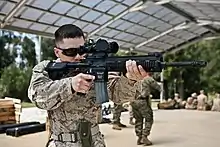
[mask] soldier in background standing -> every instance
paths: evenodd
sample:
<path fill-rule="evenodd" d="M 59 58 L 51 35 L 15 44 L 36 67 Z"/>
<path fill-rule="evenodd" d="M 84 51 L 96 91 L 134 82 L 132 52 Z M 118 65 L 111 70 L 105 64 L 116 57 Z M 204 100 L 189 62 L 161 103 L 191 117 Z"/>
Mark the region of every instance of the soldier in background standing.
<path fill-rule="evenodd" d="M 161 89 L 160 85 L 151 77 L 150 78 L 150 74 L 140 83 L 139 84 L 136 93 L 136 99 L 129 104 L 131 104 L 135 120 L 135 132 L 137 137 L 138 137 L 137 141 L 137 145 L 139 145 L 143 144 L 147 146 L 152 145 L 152 143 L 148 138 L 149 135 L 153 124 L 153 111 L 149 103 L 149 100 L 150 94 L 153 89 L 158 90 L 160 91 Z M 144 129 L 143 127 L 143 122 L 145 125 Z M 145 118 L 145 122 L 144 120 Z"/>
<path fill-rule="evenodd" d="M 128 112 L 129 110 L 129 124 L 131 125 L 135 125 L 134 120 L 134 116 L 133 112 L 132 107 L 129 102 Z"/>
<path fill-rule="evenodd" d="M 198 95 L 197 100 L 198 100 L 197 109 L 198 110 L 206 110 L 206 107 L 208 99 L 206 95 L 204 94 L 204 90 L 200 90 L 200 95 Z"/>
<path fill-rule="evenodd" d="M 127 127 L 126 125 L 122 124 L 120 120 L 121 114 L 124 109 L 122 105 L 123 104 L 119 104 L 119 105 L 114 103 L 113 114 L 113 118 L 112 122 L 113 126 L 112 129 L 118 130 L 122 130 L 120 129 Z"/>
<path fill-rule="evenodd" d="M 218 93 L 217 92 L 216 97 L 217 98 L 213 99 L 213 104 L 211 110 L 212 111 L 216 111 L 220 112 L 220 93 Z"/>
<path fill-rule="evenodd" d="M 123 104 L 118 104 L 114 103 L 114 107 L 112 113 L 113 111 L 113 118 L 112 122 L 113 126 L 112 129 L 118 130 L 122 130 L 120 129 L 127 127 L 126 125 L 122 124 L 120 120 L 121 114 L 124 109 L 122 105 Z M 117 72 L 109 72 L 110 76 L 111 75 L 119 76 L 121 74 Z"/>

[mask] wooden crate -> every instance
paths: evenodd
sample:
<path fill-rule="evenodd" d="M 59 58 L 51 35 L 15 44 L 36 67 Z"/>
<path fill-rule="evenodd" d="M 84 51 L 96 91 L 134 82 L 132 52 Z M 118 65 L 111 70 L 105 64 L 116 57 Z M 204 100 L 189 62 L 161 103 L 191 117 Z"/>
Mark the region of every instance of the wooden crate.
<path fill-rule="evenodd" d="M 21 100 L 19 99 L 7 97 L 5 97 L 5 100 L 12 100 L 14 104 L 15 112 L 16 123 L 20 123 L 21 112 L 22 112 Z"/>
<path fill-rule="evenodd" d="M 11 100 L 0 99 L 0 124 L 9 124 L 16 123 L 16 119 L 15 112 L 14 102 Z"/>

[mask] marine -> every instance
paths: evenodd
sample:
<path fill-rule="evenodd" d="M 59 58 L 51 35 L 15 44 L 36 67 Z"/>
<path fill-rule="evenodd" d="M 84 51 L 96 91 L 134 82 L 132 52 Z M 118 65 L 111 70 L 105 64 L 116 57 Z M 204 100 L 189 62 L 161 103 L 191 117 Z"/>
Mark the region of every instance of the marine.
<path fill-rule="evenodd" d="M 159 91 L 161 90 L 160 86 L 149 74 L 148 76 L 139 83 L 138 82 L 138 87 L 136 91 L 135 100 L 131 101 L 130 105 L 131 103 L 133 113 L 135 120 L 135 132 L 137 137 L 138 137 L 137 141 L 137 145 L 139 145 L 143 144 L 146 146 L 152 145 L 152 143 L 149 139 L 148 137 L 150 134 L 154 119 L 153 118 L 153 111 L 150 105 L 149 100 L 151 92 L 154 89 Z M 143 129 L 143 123 L 145 127 Z"/>
<path fill-rule="evenodd" d="M 50 147 L 106 147 L 106 145 L 103 136 L 100 131 L 97 119 L 97 111 L 100 111 L 100 106 L 94 102 L 96 98 L 93 81 L 95 77 L 92 75 L 81 73 L 76 75 L 74 72 L 70 72 L 59 77 L 56 80 L 51 78 L 45 69 L 50 61 L 48 60 L 44 60 L 35 66 L 32 71 L 32 75 L 28 91 L 28 97 L 38 108 L 47 110 L 50 127 L 50 140 L 46 145 Z M 55 42 L 54 52 L 57 57 L 56 62 L 80 62 L 80 60 L 84 59 L 86 55 L 79 55 L 76 49 L 85 44 L 85 39 L 83 31 L 77 26 L 70 24 L 65 24 L 58 28 L 54 34 Z M 129 101 L 134 97 L 136 89 L 135 83 L 143 79 L 147 74 L 141 66 L 137 66 L 135 61 L 128 60 L 126 63 L 127 72 L 125 76 L 115 76 L 113 75 L 109 76 L 108 91 L 110 99 L 117 104 L 121 104 Z"/>

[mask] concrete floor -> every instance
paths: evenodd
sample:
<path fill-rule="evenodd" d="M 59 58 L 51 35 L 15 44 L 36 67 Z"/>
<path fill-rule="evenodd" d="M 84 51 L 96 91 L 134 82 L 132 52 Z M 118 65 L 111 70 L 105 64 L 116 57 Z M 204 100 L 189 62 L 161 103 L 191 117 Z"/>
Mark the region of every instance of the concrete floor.
<path fill-rule="evenodd" d="M 204 112 L 185 110 L 154 110 L 155 117 L 155 121 L 150 138 L 154 144 L 154 147 L 220 147 L 220 113 L 216 112 Z M 100 125 L 102 131 L 105 136 L 107 147 L 136 147 L 136 138 L 134 132 L 134 127 L 129 125 L 128 127 L 120 131 L 116 131 L 111 129 L 111 125 L 107 124 L 102 124 L 104 125 Z M 37 133 L 23 136 L 16 138 L 0 134 L 0 147 L 44 147 L 47 139 L 47 135 L 45 131 L 40 133 Z M 128 113 L 126 112 L 122 114 L 122 122 L 128 125 Z"/>

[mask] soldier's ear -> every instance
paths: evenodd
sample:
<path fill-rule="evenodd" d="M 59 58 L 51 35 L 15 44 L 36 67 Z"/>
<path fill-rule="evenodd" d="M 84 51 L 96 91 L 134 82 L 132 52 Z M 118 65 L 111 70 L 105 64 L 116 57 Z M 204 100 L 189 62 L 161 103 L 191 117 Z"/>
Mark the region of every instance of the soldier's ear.
<path fill-rule="evenodd" d="M 58 57 L 59 58 L 60 57 L 59 52 L 60 50 L 55 47 L 54 48 L 54 52 L 57 58 Z"/>

